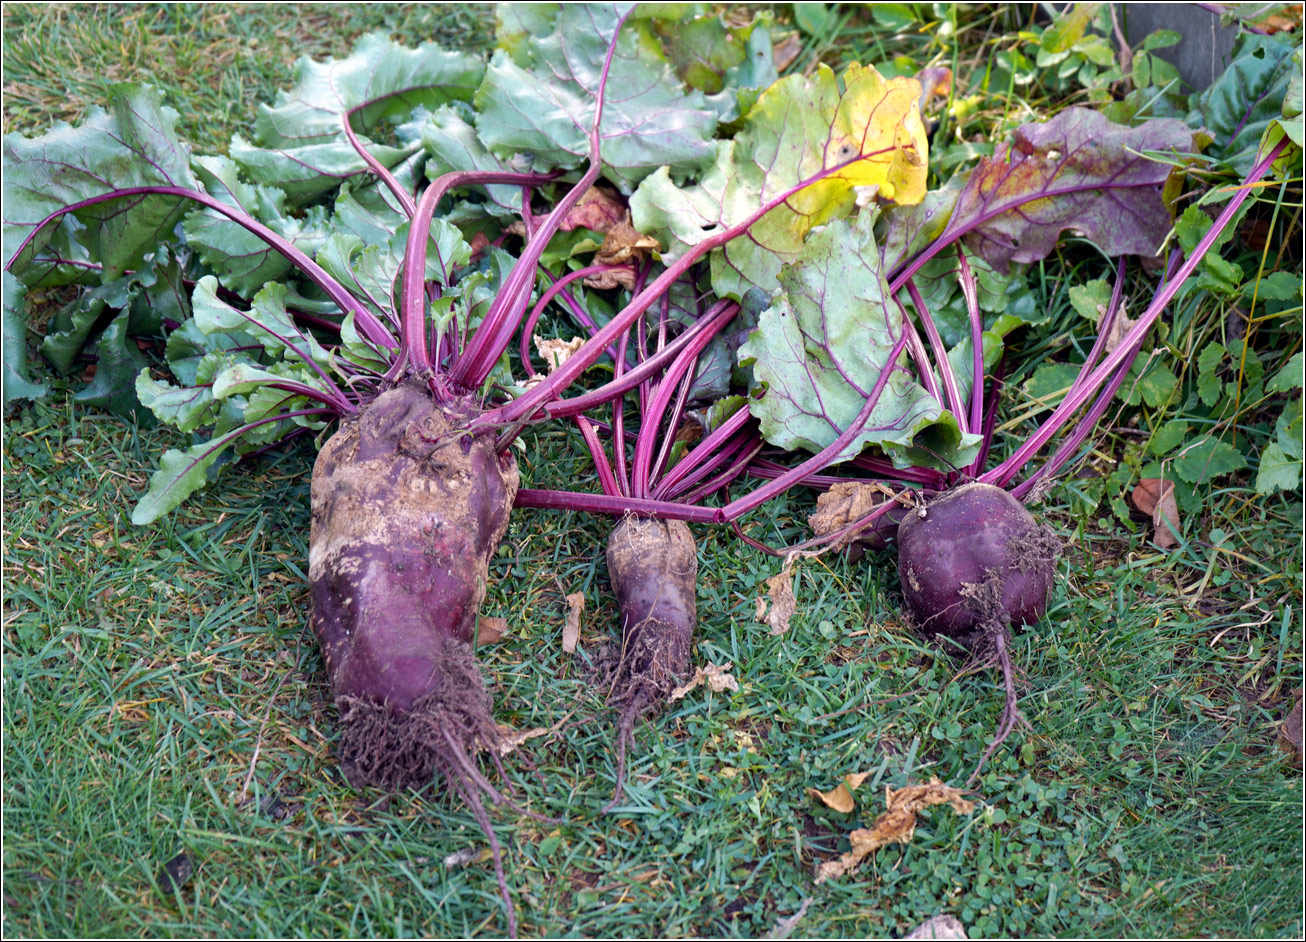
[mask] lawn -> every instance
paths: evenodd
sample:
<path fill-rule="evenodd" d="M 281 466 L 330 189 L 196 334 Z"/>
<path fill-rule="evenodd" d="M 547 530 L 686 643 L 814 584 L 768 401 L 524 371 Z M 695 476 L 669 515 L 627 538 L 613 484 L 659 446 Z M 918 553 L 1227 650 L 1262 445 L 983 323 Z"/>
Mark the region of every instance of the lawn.
<path fill-rule="evenodd" d="M 518 802 L 564 819 L 555 827 L 504 810 L 492 811 L 523 936 L 762 936 L 801 910 L 792 937 L 897 937 L 936 913 L 956 915 L 972 937 L 1302 936 L 1302 773 L 1276 739 L 1302 681 L 1302 488 L 1256 493 L 1254 464 L 1194 483 L 1179 547 L 1162 549 L 1127 499 L 1167 422 L 1230 433 L 1255 461 L 1274 425 L 1273 403 L 1243 405 L 1214 420 L 1198 394 L 1167 403 L 1119 404 L 1093 447 L 1037 509 L 1067 543 L 1047 619 L 1012 642 L 1026 722 L 984 768 L 969 816 L 940 805 L 923 813 L 912 842 L 880 850 L 854 874 L 816 885 L 814 867 L 849 849 L 848 834 L 883 811 L 885 789 L 934 777 L 961 786 L 982 755 L 1002 707 L 1001 677 L 914 633 L 904 621 L 892 553 L 828 554 L 796 564 L 797 613 L 782 637 L 757 620 L 757 599 L 781 563 L 720 528 L 696 527 L 700 570 L 695 665 L 730 665 L 738 691 L 693 690 L 637 732 L 624 804 L 601 815 L 614 787 L 611 712 L 604 707 L 602 665 L 617 633 L 601 545 L 608 523 L 578 514 L 519 510 L 494 560 L 484 614 L 507 620 L 505 637 L 478 650 L 500 725 L 538 733 L 504 761 Z M 3 929 L 5 936 L 500 936 L 506 927 L 484 836 L 462 803 L 439 789 L 393 797 L 349 788 L 332 757 L 336 715 L 307 619 L 308 441 L 239 466 L 152 527 L 132 527 L 130 511 L 176 431 L 127 422 L 74 400 L 77 381 L 46 371 L 52 395 L 11 409 L 4 422 Z M 289 79 L 297 55 L 344 56 L 365 31 L 480 49 L 494 44 L 493 9 L 468 5 L 5 6 L 4 131 L 34 135 L 103 101 L 109 82 L 141 79 L 164 89 L 196 151 L 218 152 Z M 939 19 L 917 5 L 911 30 L 842 6 L 824 17 L 778 5 L 776 15 L 796 38 L 793 70 L 820 59 L 949 64 L 964 88 L 1019 45 L 1015 12 L 978 8 Z M 1070 292 L 1084 259 L 1070 252 L 1033 267 L 1028 282 L 1036 308 L 1056 313 L 1023 343 L 1001 443 L 1012 448 L 1033 401 L 1021 383 L 1074 332 Z M 1246 277 L 1300 272 L 1301 169 L 1256 194 L 1274 237 Z M 1232 324 L 1231 303 L 1211 297 L 1177 314 L 1162 354 L 1186 389 L 1202 381 L 1201 356 Z M 575 429 L 544 425 L 525 435 L 521 474 L 534 487 L 574 487 L 594 474 Z M 746 534 L 773 547 L 803 541 L 816 496 L 799 488 L 743 519 Z M 1006 87 L 978 96 L 973 108 L 998 114 L 1063 103 L 1082 92 L 1051 79 L 1025 84 L 1014 70 Z M 1301 348 L 1301 295 L 1260 324 L 1256 355 L 1273 371 Z M 846 814 L 812 797 L 852 773 L 868 773 Z M 578 650 L 562 649 L 567 594 L 586 595 Z"/>

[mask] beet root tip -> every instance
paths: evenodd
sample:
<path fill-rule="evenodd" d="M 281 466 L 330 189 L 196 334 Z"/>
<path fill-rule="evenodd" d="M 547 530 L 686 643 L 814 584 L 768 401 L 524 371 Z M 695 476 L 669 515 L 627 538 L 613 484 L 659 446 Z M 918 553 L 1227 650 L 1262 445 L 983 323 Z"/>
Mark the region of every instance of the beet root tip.
<path fill-rule="evenodd" d="M 405 710 L 397 710 L 366 697 L 343 696 L 336 699 L 340 714 L 340 735 L 337 751 L 341 767 L 348 781 L 356 787 L 373 786 L 390 791 L 419 790 L 431 784 L 438 774 L 457 775 L 467 761 L 467 752 L 494 745 L 499 735 L 491 715 L 491 702 L 471 650 L 457 641 L 447 640 L 442 664 L 443 682 Z M 458 745 L 461 756 L 451 754 L 450 737 Z"/>

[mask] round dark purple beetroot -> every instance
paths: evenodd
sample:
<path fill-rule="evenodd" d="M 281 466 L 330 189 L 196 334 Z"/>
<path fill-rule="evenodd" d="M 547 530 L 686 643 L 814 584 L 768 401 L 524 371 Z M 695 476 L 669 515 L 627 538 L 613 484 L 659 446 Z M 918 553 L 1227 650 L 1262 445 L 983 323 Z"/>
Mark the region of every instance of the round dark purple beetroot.
<path fill-rule="evenodd" d="M 994 629 L 1005 624 L 1033 624 L 1044 614 L 1054 575 L 1057 541 L 1016 498 L 1000 488 L 980 483 L 968 483 L 941 494 L 927 505 L 925 516 L 910 512 L 898 527 L 898 573 L 907 606 L 925 633 L 963 636 L 978 628 Z"/>
<path fill-rule="evenodd" d="M 436 771 L 446 771 L 449 733 L 462 747 L 494 734 L 489 701 L 471 652 L 477 611 L 485 593 L 489 558 L 504 533 L 519 479 L 513 457 L 495 453 L 493 437 L 473 438 L 457 431 L 467 416 L 453 415 L 434 401 L 423 383 L 410 381 L 382 393 L 357 416 L 346 421 L 321 449 L 313 471 L 310 547 L 311 625 L 324 654 L 332 691 L 341 712 L 340 760 L 351 782 L 397 789 L 428 784 Z"/>

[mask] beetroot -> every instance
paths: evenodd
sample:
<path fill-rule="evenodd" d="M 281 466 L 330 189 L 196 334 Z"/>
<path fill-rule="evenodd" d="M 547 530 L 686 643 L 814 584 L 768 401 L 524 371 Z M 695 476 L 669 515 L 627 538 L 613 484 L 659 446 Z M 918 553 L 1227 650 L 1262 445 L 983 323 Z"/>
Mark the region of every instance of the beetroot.
<path fill-rule="evenodd" d="M 343 720 L 339 755 L 350 782 L 394 789 L 425 786 L 437 770 L 453 774 L 467 759 L 449 753 L 494 738 L 488 700 L 470 655 L 477 610 L 485 592 L 489 557 L 504 533 L 519 480 L 511 454 L 496 454 L 493 439 L 453 433 L 461 419 L 455 406 L 437 406 L 425 384 L 412 380 L 382 393 L 355 418 L 346 419 L 318 455 L 312 479 L 312 522 L 310 539 L 311 625 L 325 655 L 330 680 Z"/>
<path fill-rule="evenodd" d="M 438 771 L 467 803 L 490 842 L 495 872 L 508 914 L 509 933 L 515 935 L 515 918 L 504 875 L 500 848 L 479 795 L 512 805 L 478 770 L 471 752 L 485 746 L 497 767 L 497 730 L 491 715 L 491 703 L 472 652 L 477 611 L 485 593 L 489 558 L 504 534 L 518 483 L 517 465 L 509 452 L 497 453 L 492 436 L 472 436 L 459 428 L 476 409 L 456 399 L 437 404 L 427 384 L 414 377 L 383 392 L 342 424 L 319 452 L 312 475 L 310 553 L 311 625 L 321 647 L 341 721 L 338 757 L 350 784 L 378 786 L 390 790 L 427 787 Z"/>
<path fill-rule="evenodd" d="M 636 721 L 658 711 L 676 684 L 688 674 L 696 615 L 696 545 L 686 523 L 678 520 L 642 519 L 629 515 L 612 530 L 607 545 L 608 568 L 621 615 L 623 645 L 610 700 L 618 712 L 617 787 L 609 809 L 622 798 L 625 754 Z"/>
<path fill-rule="evenodd" d="M 923 633 L 956 637 L 982 657 L 1002 669 L 1006 699 L 997 730 L 969 781 L 975 781 L 987 760 L 1021 720 L 1008 646 L 1010 624 L 1035 624 L 1045 613 L 1060 544 L 1054 533 L 1038 523 L 1018 499 L 998 487 L 973 481 L 942 493 L 919 512 L 906 515 L 898 529 L 898 571 L 907 607 Z"/>
<path fill-rule="evenodd" d="M 1007 492 L 991 485 L 971 482 L 945 492 L 927 505 L 924 516 L 909 512 L 898 526 L 898 573 L 907 605 L 923 631 L 956 637 L 995 625 L 1034 624 L 1044 614 L 1052 580 L 1056 545 L 1021 502 Z"/>

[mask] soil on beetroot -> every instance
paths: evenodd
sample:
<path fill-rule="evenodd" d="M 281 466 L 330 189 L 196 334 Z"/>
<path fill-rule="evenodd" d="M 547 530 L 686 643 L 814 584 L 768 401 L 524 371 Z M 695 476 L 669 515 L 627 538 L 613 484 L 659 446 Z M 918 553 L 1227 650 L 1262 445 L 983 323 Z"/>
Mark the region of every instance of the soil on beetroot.
<path fill-rule="evenodd" d="M 457 432 L 458 416 L 446 415 L 420 383 L 409 382 L 381 394 L 357 418 L 346 420 L 319 453 L 313 472 L 310 546 L 311 624 L 325 657 L 334 696 L 383 704 L 397 718 L 441 687 L 467 684 L 459 658 L 446 667 L 449 639 L 469 645 L 473 642 L 476 616 L 486 588 L 489 558 L 505 531 L 518 477 L 512 457 L 496 455 L 490 438 L 472 439 Z"/>

